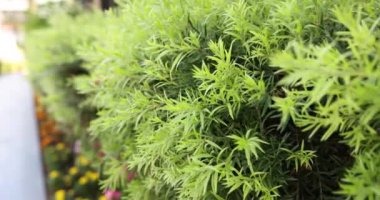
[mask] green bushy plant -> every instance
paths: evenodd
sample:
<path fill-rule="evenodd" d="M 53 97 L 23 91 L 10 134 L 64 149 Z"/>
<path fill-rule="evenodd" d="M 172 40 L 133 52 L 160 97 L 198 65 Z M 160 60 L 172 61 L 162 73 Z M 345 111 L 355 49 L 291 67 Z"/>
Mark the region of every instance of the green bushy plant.
<path fill-rule="evenodd" d="M 379 179 L 377 174 L 378 170 L 375 166 L 379 161 L 379 138 L 380 96 L 378 91 L 380 76 L 379 65 L 380 45 L 379 18 L 374 11 L 379 9 L 380 4 L 376 2 L 371 4 L 342 5 L 333 9 L 337 21 L 345 27 L 336 31 L 334 42 L 317 45 L 306 45 L 301 42 L 290 45 L 288 50 L 275 56 L 272 61 L 274 65 L 279 66 L 281 72 L 285 72 L 286 76 L 279 83 L 286 88 L 286 96 L 282 98 L 275 98 L 275 105 L 282 113 L 282 127 L 286 126 L 289 119 L 305 132 L 310 132 L 309 137 L 319 137 L 323 141 L 327 141 L 336 134 L 340 136 L 341 141 L 350 147 L 355 157 L 355 163 L 352 169 L 348 171 L 342 180 L 340 193 L 355 199 L 378 199 L 380 194 Z"/>
<path fill-rule="evenodd" d="M 238 1 L 218 0 L 134 0 L 119 2 L 119 9 L 105 13 L 99 22 L 88 21 L 96 35 L 90 42 L 71 42 L 75 58 L 80 60 L 88 73 L 71 79 L 79 94 L 86 96 L 85 104 L 98 109 L 98 117 L 91 122 L 89 129 L 94 137 L 100 141 L 105 155 L 102 166 L 104 177 L 102 184 L 103 188 L 123 189 L 127 199 L 378 199 L 379 195 L 377 168 L 379 148 L 379 97 L 377 89 L 379 85 L 379 22 L 377 14 L 380 6 L 377 1 L 269 0 L 242 0 Z M 138 174 L 132 181 L 128 177 L 132 173 Z M 76 31 L 85 33 L 89 31 L 77 27 Z M 58 100 L 56 105 L 64 104 L 63 98 Z"/>

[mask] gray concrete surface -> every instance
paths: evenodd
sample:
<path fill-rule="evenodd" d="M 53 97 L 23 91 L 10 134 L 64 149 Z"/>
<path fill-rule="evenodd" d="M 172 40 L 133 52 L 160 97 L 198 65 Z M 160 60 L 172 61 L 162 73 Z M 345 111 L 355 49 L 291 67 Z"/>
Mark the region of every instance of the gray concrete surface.
<path fill-rule="evenodd" d="M 25 77 L 16 74 L 12 75 L 0 75 L 0 200 L 45 200 L 45 189 L 42 165 L 37 129 L 37 123 L 35 118 L 33 96 L 31 87 Z"/>

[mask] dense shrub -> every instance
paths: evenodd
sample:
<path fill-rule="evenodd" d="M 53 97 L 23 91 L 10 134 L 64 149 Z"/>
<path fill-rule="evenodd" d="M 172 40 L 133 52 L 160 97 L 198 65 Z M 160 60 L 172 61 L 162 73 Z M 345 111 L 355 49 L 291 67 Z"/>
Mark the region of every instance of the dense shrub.
<path fill-rule="evenodd" d="M 49 18 L 45 25 L 36 27 L 30 24 L 33 28 L 28 29 L 26 41 L 26 47 L 28 63 L 32 75 L 31 77 L 39 93 L 41 94 L 42 100 L 47 106 L 48 110 L 66 132 L 73 132 L 77 133 L 82 132 L 81 128 L 86 122 L 91 115 L 90 109 L 81 104 L 83 98 L 75 90 L 71 81 L 73 77 L 87 73 L 87 70 L 82 67 L 82 60 L 76 53 L 76 49 L 77 45 L 83 45 L 91 41 L 95 40 L 97 33 L 93 32 L 91 27 L 96 26 L 101 23 L 101 15 L 96 13 L 79 15 L 69 15 L 64 12 L 59 12 Z M 43 18 L 38 20 L 43 22 Z"/>
<path fill-rule="evenodd" d="M 74 84 L 79 93 L 86 96 L 89 103 L 98 110 L 98 117 L 92 121 L 89 130 L 101 143 L 105 155 L 103 167 L 105 178 L 102 182 L 103 188 L 122 188 L 129 199 L 354 199 L 376 199 L 380 195 L 378 170 L 380 101 L 379 86 L 379 33 L 378 16 L 380 5 L 378 1 L 253 0 L 249 1 L 205 0 L 174 0 L 170 1 L 140 0 L 120 2 L 118 11 L 105 13 L 96 30 L 97 38 L 82 45 L 77 45 L 78 41 L 69 44 L 74 47 L 75 58 L 82 60 L 88 74 L 74 77 Z M 136 171 L 137 177 L 131 181 L 127 176 Z M 65 103 L 62 97 L 54 102 L 58 105 Z M 77 34 L 88 31 L 76 28 Z M 58 57 L 53 53 L 49 62 Z M 57 27 L 54 31 L 62 33 Z"/>

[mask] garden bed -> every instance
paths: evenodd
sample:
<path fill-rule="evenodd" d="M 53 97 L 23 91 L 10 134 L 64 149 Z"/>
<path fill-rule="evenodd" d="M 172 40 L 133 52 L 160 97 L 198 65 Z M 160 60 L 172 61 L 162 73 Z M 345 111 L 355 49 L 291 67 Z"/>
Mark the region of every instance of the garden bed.
<path fill-rule="evenodd" d="M 81 199 L 96 200 L 94 199 L 104 200 L 108 199 L 99 187 L 99 169 L 94 165 L 93 161 L 86 157 L 82 151 L 81 153 L 80 143 L 78 140 L 70 141 L 69 136 L 57 128 L 55 121 L 48 116 L 38 97 L 36 97 L 36 115 L 39 124 L 40 144 L 43 155 L 44 170 L 46 175 L 46 182 L 48 194 L 48 198 L 54 200 L 77 200 Z M 110 191 L 106 194 L 109 195 Z M 118 198 L 112 198 L 116 200 Z"/>

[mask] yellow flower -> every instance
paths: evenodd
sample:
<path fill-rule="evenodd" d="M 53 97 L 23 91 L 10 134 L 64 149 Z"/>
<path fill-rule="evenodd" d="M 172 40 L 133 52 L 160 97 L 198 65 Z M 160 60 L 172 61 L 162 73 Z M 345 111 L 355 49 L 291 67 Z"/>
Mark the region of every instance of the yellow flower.
<path fill-rule="evenodd" d="M 80 156 L 79 159 L 79 164 L 83 166 L 87 166 L 89 164 L 89 160 L 83 156 Z"/>
<path fill-rule="evenodd" d="M 69 169 L 69 174 L 73 176 L 77 174 L 78 174 L 79 171 L 77 167 L 74 166 Z"/>
<path fill-rule="evenodd" d="M 79 184 L 82 185 L 84 185 L 88 183 L 88 178 L 84 176 L 82 176 L 79 180 Z"/>
<path fill-rule="evenodd" d="M 57 151 L 58 150 L 62 150 L 65 149 L 65 144 L 61 142 L 62 143 L 58 143 L 56 146 Z"/>
<path fill-rule="evenodd" d="M 65 200 L 65 190 L 59 190 L 55 192 L 55 200 Z"/>
<path fill-rule="evenodd" d="M 95 172 L 93 174 L 92 172 L 91 179 L 91 180 L 95 181 L 99 179 L 99 174 Z"/>
<path fill-rule="evenodd" d="M 86 171 L 85 174 L 86 177 L 90 178 L 92 172 L 90 171 Z"/>
<path fill-rule="evenodd" d="M 107 200 L 107 198 L 103 195 L 104 196 L 101 196 L 97 199 L 100 200 Z"/>
<path fill-rule="evenodd" d="M 58 171 L 54 170 L 49 173 L 49 178 L 52 179 L 58 178 L 59 176 L 60 175 Z"/>
<path fill-rule="evenodd" d="M 98 180 L 99 176 L 97 172 L 93 172 L 89 171 L 85 173 L 85 176 L 92 180 L 93 181 L 94 181 Z"/>

